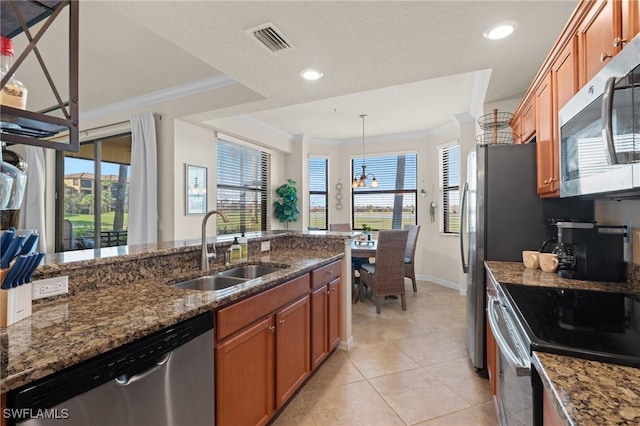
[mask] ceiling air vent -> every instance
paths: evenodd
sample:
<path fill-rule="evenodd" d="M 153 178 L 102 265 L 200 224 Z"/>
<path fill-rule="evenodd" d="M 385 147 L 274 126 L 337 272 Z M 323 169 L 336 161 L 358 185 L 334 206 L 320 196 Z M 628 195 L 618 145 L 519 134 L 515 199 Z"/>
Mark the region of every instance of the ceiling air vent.
<path fill-rule="evenodd" d="M 286 50 L 292 47 L 291 43 L 284 37 L 284 35 L 270 23 L 267 23 L 251 29 L 247 30 L 247 32 L 251 33 L 258 41 L 272 52 L 276 53 L 280 51 Z"/>

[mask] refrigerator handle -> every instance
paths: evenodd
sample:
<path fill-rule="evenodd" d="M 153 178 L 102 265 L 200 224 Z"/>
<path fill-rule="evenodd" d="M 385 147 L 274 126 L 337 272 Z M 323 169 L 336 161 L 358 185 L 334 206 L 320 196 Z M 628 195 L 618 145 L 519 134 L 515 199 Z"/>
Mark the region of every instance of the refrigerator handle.
<path fill-rule="evenodd" d="M 469 265 L 465 255 L 464 246 L 464 227 L 466 212 L 466 203 L 468 192 L 468 183 L 465 182 L 463 189 L 463 193 L 461 207 L 460 227 L 459 232 L 460 253 L 461 257 L 462 267 L 464 273 L 468 273 L 469 269 Z"/>

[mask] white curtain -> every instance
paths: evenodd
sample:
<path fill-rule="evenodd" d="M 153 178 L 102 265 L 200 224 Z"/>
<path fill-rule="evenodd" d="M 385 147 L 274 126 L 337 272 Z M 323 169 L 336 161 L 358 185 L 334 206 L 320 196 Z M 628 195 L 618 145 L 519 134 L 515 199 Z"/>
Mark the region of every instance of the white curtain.
<path fill-rule="evenodd" d="M 157 149 L 155 121 L 152 113 L 131 115 L 132 143 L 131 168 L 129 195 L 128 244 L 144 244 L 157 242 L 157 219 L 158 215 L 157 204 Z"/>
<path fill-rule="evenodd" d="M 27 182 L 20 212 L 19 223 L 19 229 L 35 229 L 39 234 L 39 243 L 36 249 L 40 251 L 46 251 L 46 233 L 45 206 L 46 180 L 45 156 L 44 149 L 40 147 L 24 145 L 24 159 L 27 164 Z"/>

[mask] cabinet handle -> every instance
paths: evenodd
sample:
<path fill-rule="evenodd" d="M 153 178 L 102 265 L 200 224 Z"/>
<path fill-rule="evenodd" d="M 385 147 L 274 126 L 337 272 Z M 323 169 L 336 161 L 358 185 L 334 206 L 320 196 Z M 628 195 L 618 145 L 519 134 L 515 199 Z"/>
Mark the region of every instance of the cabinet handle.
<path fill-rule="evenodd" d="M 549 183 L 549 179 L 545 179 L 543 182 L 544 184 L 548 184 Z"/>
<path fill-rule="evenodd" d="M 286 321 L 285 319 L 282 319 L 278 322 L 282 325 L 284 325 Z"/>
<path fill-rule="evenodd" d="M 274 333 L 276 328 L 275 326 L 270 326 L 269 329 L 272 333 Z"/>
<path fill-rule="evenodd" d="M 605 62 L 608 59 L 612 58 L 612 55 L 608 55 L 607 53 L 603 52 L 600 56 L 600 60 L 601 62 Z"/>
<path fill-rule="evenodd" d="M 336 291 L 336 287 L 334 287 L 330 289 L 332 290 L 330 291 L 335 292 Z"/>
<path fill-rule="evenodd" d="M 335 271 L 332 270 L 328 271 L 328 274 L 332 275 L 334 272 Z"/>
<path fill-rule="evenodd" d="M 616 47 L 620 46 L 622 43 L 626 43 L 627 41 L 627 39 L 623 39 L 620 37 L 615 37 L 613 41 L 613 46 Z"/>
<path fill-rule="evenodd" d="M 328 294 L 329 296 L 330 292 L 329 289 L 328 291 L 327 289 L 326 294 Z"/>

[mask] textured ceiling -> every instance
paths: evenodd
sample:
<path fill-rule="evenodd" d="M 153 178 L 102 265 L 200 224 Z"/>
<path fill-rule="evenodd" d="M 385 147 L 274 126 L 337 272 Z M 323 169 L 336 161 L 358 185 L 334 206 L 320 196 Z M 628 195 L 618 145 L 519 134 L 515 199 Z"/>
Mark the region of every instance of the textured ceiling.
<path fill-rule="evenodd" d="M 80 82 L 81 112 L 222 73 L 255 93 L 254 101 L 241 104 L 232 99 L 217 102 L 218 108 L 197 115 L 204 122 L 235 115 L 245 115 L 290 134 L 304 133 L 312 137 L 340 139 L 358 137 L 361 133 L 360 113 L 370 114 L 371 134 L 405 133 L 436 127 L 473 108 L 474 97 L 485 93 L 474 93 L 474 75 L 489 69 L 491 76 L 484 102 L 521 97 L 576 6 L 576 1 L 167 1 L 90 1 L 80 4 Z M 293 48 L 277 54 L 271 53 L 253 39 L 246 30 L 270 21 L 292 42 Z M 485 40 L 481 34 L 490 25 L 506 19 L 516 20 L 520 25 L 511 37 L 498 41 Z M 325 76 L 317 82 L 302 81 L 298 73 L 306 67 L 318 67 Z M 40 85 L 24 79 L 30 88 L 29 103 L 49 105 L 39 99 Z"/>

